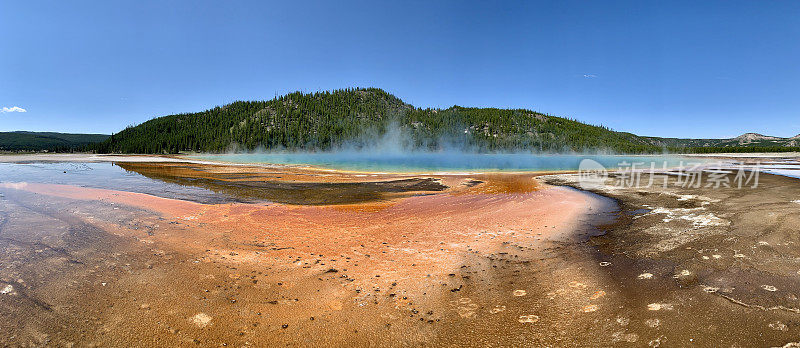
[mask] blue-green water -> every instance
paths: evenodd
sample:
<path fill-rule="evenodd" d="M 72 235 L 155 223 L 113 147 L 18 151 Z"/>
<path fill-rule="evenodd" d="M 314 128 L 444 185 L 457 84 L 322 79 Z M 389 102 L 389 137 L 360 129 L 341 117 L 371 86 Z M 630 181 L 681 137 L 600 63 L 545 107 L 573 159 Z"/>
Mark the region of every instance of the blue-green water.
<path fill-rule="evenodd" d="M 372 153 L 360 151 L 354 152 L 286 153 L 222 154 L 208 154 L 189 156 L 194 159 L 238 163 L 262 163 L 315 166 L 324 168 L 356 171 L 387 172 L 448 172 L 471 171 L 556 171 L 577 170 L 582 160 L 591 159 L 610 169 L 616 169 L 636 163 L 638 168 L 650 168 L 652 162 L 657 168 L 677 166 L 703 162 L 706 160 L 673 155 L 639 156 L 594 155 L 549 155 L 527 154 L 485 154 L 454 152 L 430 152 Z"/>

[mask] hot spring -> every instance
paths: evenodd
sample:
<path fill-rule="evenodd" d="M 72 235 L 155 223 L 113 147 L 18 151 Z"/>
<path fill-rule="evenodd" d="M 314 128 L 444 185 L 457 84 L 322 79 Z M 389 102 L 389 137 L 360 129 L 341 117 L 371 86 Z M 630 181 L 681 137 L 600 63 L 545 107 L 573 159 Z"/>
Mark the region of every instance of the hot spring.
<path fill-rule="evenodd" d="M 310 166 L 330 169 L 377 172 L 452 172 L 475 171 L 566 171 L 577 170 L 581 161 L 585 159 L 591 159 L 610 169 L 616 169 L 620 167 L 630 167 L 633 163 L 638 168 L 649 168 L 653 163 L 656 168 L 684 166 L 707 162 L 709 159 L 693 158 L 677 155 L 568 155 L 517 153 L 498 154 L 498 153 L 487 154 L 456 152 L 400 152 L 392 153 L 357 151 L 343 152 L 259 153 L 225 154 L 207 154 L 188 156 L 193 159 L 234 163 L 261 163 Z"/>

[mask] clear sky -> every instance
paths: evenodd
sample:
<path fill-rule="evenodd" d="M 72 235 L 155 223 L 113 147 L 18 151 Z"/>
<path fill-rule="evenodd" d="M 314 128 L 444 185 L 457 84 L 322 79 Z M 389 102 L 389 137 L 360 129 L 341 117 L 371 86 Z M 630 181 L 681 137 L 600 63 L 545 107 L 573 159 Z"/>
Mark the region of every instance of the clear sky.
<path fill-rule="evenodd" d="M 504 1 L 357 1 L 282 1 L 6 1 L 0 2 L 0 131 L 21 130 L 110 133 L 156 116 L 197 111 L 238 100 L 260 100 L 296 90 L 311 91 L 353 87 L 380 87 L 419 107 L 482 106 L 526 108 L 645 135 L 679 137 L 728 137 L 751 131 L 780 136 L 800 134 L 800 1 Z"/>

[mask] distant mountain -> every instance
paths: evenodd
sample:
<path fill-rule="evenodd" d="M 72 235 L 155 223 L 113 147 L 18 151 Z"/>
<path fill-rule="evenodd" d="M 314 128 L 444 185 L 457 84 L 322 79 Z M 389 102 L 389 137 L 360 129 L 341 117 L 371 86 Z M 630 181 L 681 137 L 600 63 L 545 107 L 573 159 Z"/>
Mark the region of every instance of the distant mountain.
<path fill-rule="evenodd" d="M 666 144 L 675 151 L 682 152 L 709 153 L 720 152 L 779 152 L 800 151 L 800 135 L 790 138 L 784 138 L 754 133 L 746 133 L 733 138 L 713 139 L 685 139 L 653 138 Z"/>
<path fill-rule="evenodd" d="M 795 138 L 784 138 L 764 135 L 756 133 L 746 133 L 737 137 L 729 139 L 719 139 L 714 146 L 721 146 L 725 147 L 736 146 L 793 146 L 795 145 L 790 145 Z"/>
<path fill-rule="evenodd" d="M 766 141 L 777 140 L 781 139 L 781 138 L 770 136 L 766 136 L 761 134 L 755 133 L 746 133 L 733 139 L 739 141 L 740 144 L 744 144 L 762 141 Z"/>
<path fill-rule="evenodd" d="M 38 132 L 17 131 L 13 132 L 0 132 L 0 151 L 53 151 L 53 152 L 77 150 L 88 145 L 98 143 L 107 139 L 110 135 L 98 134 L 78 134 L 47 132 Z"/>
<path fill-rule="evenodd" d="M 374 88 L 353 88 L 340 90 L 311 93 L 295 92 L 266 101 L 240 101 L 201 112 L 178 114 L 154 118 L 139 125 L 127 128 L 91 148 L 99 152 L 130 153 L 174 153 L 183 151 L 208 152 L 263 149 L 324 150 L 344 147 L 374 149 L 387 139 L 405 149 L 434 149 L 453 148 L 477 151 L 609 152 L 626 153 L 764 151 L 788 151 L 796 144 L 787 139 L 749 133 L 733 139 L 687 139 L 648 137 L 615 131 L 603 126 L 585 124 L 571 119 L 549 115 L 525 109 L 476 108 L 456 106 L 444 109 L 417 108 L 380 89 Z"/>

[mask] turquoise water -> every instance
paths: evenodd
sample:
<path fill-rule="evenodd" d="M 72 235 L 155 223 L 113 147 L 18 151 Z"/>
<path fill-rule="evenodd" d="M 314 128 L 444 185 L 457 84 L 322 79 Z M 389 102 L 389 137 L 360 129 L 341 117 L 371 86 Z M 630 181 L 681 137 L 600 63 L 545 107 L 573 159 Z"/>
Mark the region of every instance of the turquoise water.
<path fill-rule="evenodd" d="M 585 159 L 591 159 L 611 170 L 637 163 L 637 168 L 650 168 L 651 162 L 658 168 L 662 168 L 665 163 L 669 167 L 676 167 L 682 164 L 704 162 L 705 160 L 672 155 L 644 156 L 576 155 L 501 154 L 486 154 L 451 152 L 413 152 L 395 153 L 343 152 L 323 153 L 270 153 L 248 154 L 209 154 L 189 156 L 194 159 L 238 163 L 263 163 L 297 165 L 308 165 L 332 169 L 379 172 L 447 172 L 470 171 L 554 171 L 577 170 L 581 161 Z"/>

